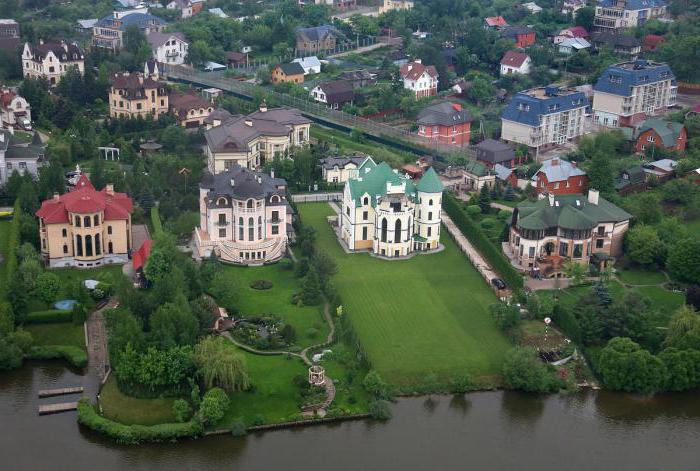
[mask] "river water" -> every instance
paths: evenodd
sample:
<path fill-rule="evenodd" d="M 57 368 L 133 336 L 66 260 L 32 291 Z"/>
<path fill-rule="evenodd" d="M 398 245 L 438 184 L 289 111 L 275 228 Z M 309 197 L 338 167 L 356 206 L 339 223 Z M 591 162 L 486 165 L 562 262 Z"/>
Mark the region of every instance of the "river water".
<path fill-rule="evenodd" d="M 26 470 L 162 470 L 184 469 L 231 470 L 489 470 L 700 470 L 700 396 L 697 392 L 648 398 L 602 392 L 588 392 L 569 397 L 552 396 L 544 397 L 508 392 L 486 392 L 457 396 L 441 396 L 401 399 L 393 408 L 394 417 L 387 422 L 361 421 L 261 433 L 239 438 L 224 436 L 174 443 L 126 447 L 117 445 L 77 425 L 75 412 L 38 417 L 38 389 L 72 386 L 81 382 L 79 375 L 55 363 L 31 363 L 17 371 L 0 373 L 0 469 L 5 471 Z"/>

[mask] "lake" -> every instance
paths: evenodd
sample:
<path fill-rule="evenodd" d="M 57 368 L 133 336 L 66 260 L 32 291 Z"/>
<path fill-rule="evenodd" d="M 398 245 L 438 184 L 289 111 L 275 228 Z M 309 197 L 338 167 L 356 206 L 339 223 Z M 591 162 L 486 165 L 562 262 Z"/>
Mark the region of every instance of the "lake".
<path fill-rule="evenodd" d="M 224 436 L 174 443 L 137 446 L 120 446 L 78 426 L 75 412 L 41 417 L 37 415 L 37 404 L 51 401 L 37 399 L 38 389 L 75 386 L 85 378 L 57 363 L 31 363 L 19 370 L 0 373 L 0 415 L 2 422 L 0 449 L 3 470 L 79 470 L 93 468 L 104 470 L 218 469 L 253 470 L 389 470 L 499 469 L 576 470 L 606 469 L 627 470 L 697 470 L 700 466 L 700 395 L 696 392 L 647 398 L 604 392 L 586 392 L 567 397 L 553 395 L 544 397 L 512 392 L 482 392 L 459 396 L 439 396 L 401 399 L 393 406 L 394 417 L 386 422 L 358 421 L 253 434 L 243 438 Z M 51 402 L 65 402 L 65 398 L 55 398 Z"/>

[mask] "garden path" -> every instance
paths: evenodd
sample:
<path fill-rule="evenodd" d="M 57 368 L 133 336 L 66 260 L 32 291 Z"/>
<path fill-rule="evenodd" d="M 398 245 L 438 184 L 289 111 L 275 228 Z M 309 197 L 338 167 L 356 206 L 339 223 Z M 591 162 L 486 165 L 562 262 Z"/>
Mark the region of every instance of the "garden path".
<path fill-rule="evenodd" d="M 116 299 L 112 298 L 106 305 L 92 313 L 88 318 L 86 322 L 88 363 L 88 370 L 89 374 L 85 376 L 88 383 L 84 385 L 86 394 L 92 393 L 96 394 L 99 389 L 99 384 L 106 377 L 109 367 L 109 362 L 107 344 L 107 336 L 103 312 L 107 309 L 111 309 L 118 306 Z"/>

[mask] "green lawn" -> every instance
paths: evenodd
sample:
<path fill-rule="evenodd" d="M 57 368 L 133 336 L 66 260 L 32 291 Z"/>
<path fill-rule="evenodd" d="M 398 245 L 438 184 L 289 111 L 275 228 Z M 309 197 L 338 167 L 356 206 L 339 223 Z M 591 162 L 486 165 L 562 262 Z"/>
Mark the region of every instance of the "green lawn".
<path fill-rule="evenodd" d="M 116 381 L 113 376 L 105 384 L 100 393 L 100 403 L 103 409 L 104 416 L 112 420 L 128 425 L 136 424 L 143 425 L 152 425 L 176 422 L 172 412 L 172 405 L 176 398 L 168 398 L 143 399 L 130 397 L 125 395 L 118 389 Z"/>
<path fill-rule="evenodd" d="M 293 294 L 300 292 L 299 280 L 295 278 L 293 270 L 283 270 L 280 264 L 273 264 L 260 267 L 244 267 L 228 266 L 224 268 L 228 276 L 236 279 L 240 297 L 239 306 L 241 315 L 247 317 L 265 315 L 275 315 L 293 326 L 297 335 L 297 345 L 303 347 L 318 343 L 325 338 L 328 332 L 328 327 L 322 317 L 321 306 L 297 306 L 291 303 Z M 266 290 L 257 290 L 250 287 L 250 282 L 259 279 L 265 279 L 273 282 L 273 288 Z M 315 329 L 316 333 L 313 337 L 309 336 L 310 329 Z"/>
<path fill-rule="evenodd" d="M 635 270 L 629 269 L 631 270 L 619 270 L 617 273 L 618 278 L 625 284 L 634 285 L 656 285 L 664 283 L 668 280 L 662 271 Z"/>
<path fill-rule="evenodd" d="M 497 300 L 484 281 L 445 232 L 442 240 L 446 250 L 436 254 L 417 256 L 410 260 L 388 261 L 377 259 L 365 254 L 344 254 L 325 218 L 334 212 L 325 204 L 306 204 L 298 206 L 303 222 L 317 229 L 317 247 L 336 258 L 340 271 L 333 279 L 340 293 L 347 313 L 374 368 L 390 383 L 408 386 L 423 382 L 428 375 L 435 375 L 442 381 L 467 373 L 486 381 L 498 381 L 504 354 L 511 345 L 498 329 L 488 313 L 488 306 Z"/>
<path fill-rule="evenodd" d="M 48 345 L 67 345 L 85 348 L 85 337 L 83 324 L 75 325 L 71 323 L 57 323 L 53 324 L 33 324 L 27 325 L 23 328 L 31 333 L 35 345 L 41 346 Z"/>

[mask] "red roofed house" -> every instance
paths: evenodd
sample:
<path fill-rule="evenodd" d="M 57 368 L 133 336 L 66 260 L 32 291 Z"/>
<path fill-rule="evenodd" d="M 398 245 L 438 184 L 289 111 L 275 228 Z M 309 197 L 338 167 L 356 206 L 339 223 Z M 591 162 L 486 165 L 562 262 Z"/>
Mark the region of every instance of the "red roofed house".
<path fill-rule="evenodd" d="M 661 44 L 665 42 L 664 36 L 649 34 L 644 37 L 643 44 L 643 50 L 648 51 L 652 51 L 657 49 Z"/>
<path fill-rule="evenodd" d="M 514 41 L 517 48 L 524 48 L 534 44 L 536 40 L 536 34 L 534 30 L 526 26 L 515 25 L 517 26 L 508 26 L 501 31 L 501 36 Z"/>
<path fill-rule="evenodd" d="M 528 54 L 512 51 L 507 51 L 500 62 L 500 75 L 502 76 L 514 74 L 527 74 L 530 70 L 531 60 Z"/>
<path fill-rule="evenodd" d="M 485 24 L 487 28 L 500 28 L 508 26 L 508 24 L 505 19 L 501 16 L 498 16 L 494 17 L 486 17 L 484 20 Z"/>
<path fill-rule="evenodd" d="M 400 70 L 400 74 L 403 80 L 404 88 L 413 92 L 416 98 L 419 98 L 437 95 L 438 79 L 438 74 L 435 66 L 424 66 L 419 59 L 401 66 Z"/>
<path fill-rule="evenodd" d="M 116 192 L 110 184 L 100 191 L 95 189 L 84 173 L 78 181 L 74 190 L 62 195 L 55 194 L 53 198 L 43 202 L 36 214 L 39 219 L 41 250 L 42 256 L 50 268 L 63 267 L 89 268 L 109 264 L 122 264 L 128 261 L 132 243 L 131 221 L 132 201 L 128 195 Z"/>
<path fill-rule="evenodd" d="M 470 141 L 470 127 L 472 119 L 470 114 L 467 110 L 462 108 L 460 104 L 448 102 L 440 102 L 427 107 L 420 111 L 417 118 L 418 130 L 418 135 L 437 141 L 439 143 L 454 146 L 460 146 L 469 145 Z"/>
<path fill-rule="evenodd" d="M 589 37 L 589 33 L 584 27 L 580 26 L 575 26 L 568 28 L 563 29 L 554 37 L 553 44 L 558 44 L 568 39 L 585 39 Z"/>
<path fill-rule="evenodd" d="M 151 239 L 146 239 L 138 250 L 133 254 L 132 261 L 133 268 L 135 272 L 135 282 L 141 287 L 147 287 L 148 281 L 144 274 L 145 267 L 151 253 L 152 243 Z"/>
<path fill-rule="evenodd" d="M 179 125 L 188 128 L 195 128 L 204 124 L 204 120 L 214 111 L 213 105 L 207 100 L 191 91 L 187 93 L 173 92 L 168 96 L 169 109 L 175 114 Z"/>
<path fill-rule="evenodd" d="M 531 184 L 536 187 L 537 193 L 545 193 L 557 195 L 562 194 L 584 194 L 588 188 L 588 175 L 574 163 L 564 160 L 559 157 L 555 157 L 543 162 L 540 168 L 531 179 Z"/>

